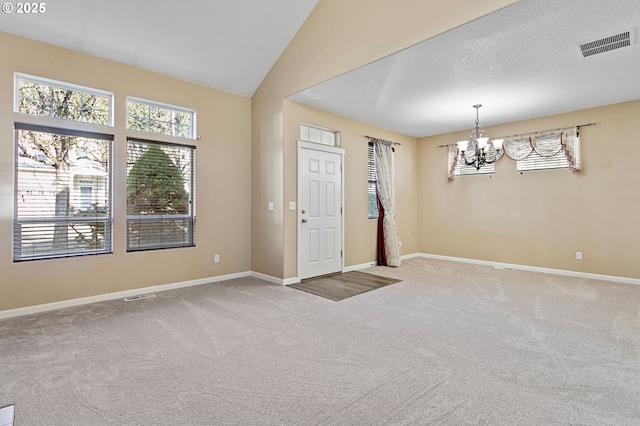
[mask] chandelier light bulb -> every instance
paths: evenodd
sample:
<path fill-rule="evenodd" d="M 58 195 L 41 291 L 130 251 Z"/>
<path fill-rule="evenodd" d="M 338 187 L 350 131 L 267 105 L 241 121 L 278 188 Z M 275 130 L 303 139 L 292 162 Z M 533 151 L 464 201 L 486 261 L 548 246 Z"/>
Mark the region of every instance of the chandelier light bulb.
<path fill-rule="evenodd" d="M 479 137 L 481 138 L 477 138 L 478 148 L 481 149 L 481 150 L 485 148 L 488 142 L 489 138 L 487 137 Z"/>

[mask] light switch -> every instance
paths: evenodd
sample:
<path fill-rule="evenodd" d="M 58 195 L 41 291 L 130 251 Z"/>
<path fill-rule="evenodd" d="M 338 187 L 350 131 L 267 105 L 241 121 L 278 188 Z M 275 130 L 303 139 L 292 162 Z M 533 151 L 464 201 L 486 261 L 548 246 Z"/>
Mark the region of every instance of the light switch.
<path fill-rule="evenodd" d="M 274 209 L 274 205 L 273 202 L 269 202 L 268 205 L 268 210 L 272 210 Z"/>
<path fill-rule="evenodd" d="M 294 201 L 290 202 L 289 203 L 289 210 L 296 210 L 296 202 Z"/>

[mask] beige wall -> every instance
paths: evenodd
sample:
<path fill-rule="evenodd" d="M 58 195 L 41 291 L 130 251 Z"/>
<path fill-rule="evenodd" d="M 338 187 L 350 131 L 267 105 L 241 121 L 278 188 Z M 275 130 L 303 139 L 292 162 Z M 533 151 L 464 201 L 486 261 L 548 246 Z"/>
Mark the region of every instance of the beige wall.
<path fill-rule="evenodd" d="M 419 139 L 418 148 L 419 219 L 420 223 L 419 251 L 425 253 L 633 278 L 640 278 L 640 198 L 637 186 L 640 181 L 640 170 L 631 163 L 640 156 L 636 124 L 640 115 L 640 101 L 636 101 L 484 128 L 491 137 L 519 134 L 595 122 L 596 126 L 582 128 L 580 132 L 583 171 L 574 175 L 566 169 L 518 173 L 515 162 L 505 157 L 498 162 L 493 176 L 465 176 L 448 183 L 446 172 L 447 150 L 437 146 L 467 138 L 468 131 Z M 576 251 L 583 251 L 583 260 L 575 260 Z"/>
<path fill-rule="evenodd" d="M 345 232 L 345 267 L 375 261 L 377 221 L 368 219 L 367 140 L 364 135 L 372 136 L 400 143 L 395 149 L 396 220 L 403 245 L 400 250 L 404 255 L 418 252 L 418 240 L 417 217 L 418 207 L 417 198 L 418 192 L 417 181 L 418 177 L 417 162 L 417 140 L 413 138 L 291 102 L 284 101 L 284 114 L 287 118 L 284 131 L 285 149 L 287 156 L 296 157 L 300 123 L 310 124 L 341 132 L 341 148 L 345 150 L 344 176 L 345 198 L 344 212 Z M 285 210 L 285 245 L 288 251 L 285 257 L 285 276 L 292 277 L 297 275 L 297 211 Z M 297 168 L 289 168 L 285 180 L 297 181 Z M 297 193 L 287 193 L 286 204 L 297 199 Z"/>
<path fill-rule="evenodd" d="M 0 310 L 9 309 L 154 285 L 179 282 L 250 270 L 251 213 L 251 99 L 211 89 L 0 32 L 0 141 L 0 283 Z M 114 254 L 53 260 L 13 263 L 11 249 L 14 200 L 14 121 L 33 121 L 30 117 L 13 112 L 13 93 L 14 71 L 115 92 L 114 162 L 113 166 Z M 125 145 L 127 135 L 137 135 L 125 130 L 125 96 L 133 96 L 196 109 L 200 141 L 186 141 L 197 146 L 197 247 L 132 253 L 125 253 L 125 176 L 126 172 Z M 213 263 L 213 253 L 220 254 L 221 263 Z M 64 125 L 58 120 L 49 120 L 52 126 Z M 152 139 L 154 135 L 136 133 Z"/>
<path fill-rule="evenodd" d="M 501 159 L 496 175 L 446 179 L 446 151 L 436 146 L 466 137 L 468 131 L 417 140 L 284 100 L 286 96 L 465 23 L 515 1 L 510 0 L 437 2 L 418 0 L 391 2 L 384 0 L 321 0 L 254 96 L 252 100 L 0 32 L 0 137 L 6 142 L 0 145 L 0 242 L 0 310 L 252 270 L 280 278 L 297 276 L 297 214 L 285 207 L 297 198 L 297 141 L 300 121 L 340 131 L 345 155 L 346 266 L 372 261 L 375 249 L 375 225 L 366 216 L 366 134 L 403 143 L 396 152 L 397 214 L 404 254 L 419 252 L 611 275 L 640 278 L 640 264 L 635 260 L 640 250 L 640 199 L 634 186 L 639 180 L 637 168 L 628 167 L 631 159 L 640 157 L 640 146 L 633 125 L 640 113 L 639 101 L 486 128 L 492 137 L 574 125 L 594 121 L 599 125 L 582 129 L 583 173 L 573 174 L 564 169 L 518 174 L 511 159 Z M 31 120 L 13 112 L 13 72 L 20 72 L 111 91 L 116 95 L 114 162 L 114 254 L 66 259 L 13 263 L 11 253 L 13 230 L 14 122 Z M 128 95 L 197 109 L 199 141 L 189 141 L 197 146 L 197 247 L 138 253 L 125 253 L 125 139 L 124 106 Z M 575 261 L 575 251 L 583 251 L 584 260 Z M 221 254 L 221 263 L 212 263 L 214 253 Z M 266 209 L 269 201 L 274 202 L 274 211 Z"/>
<path fill-rule="evenodd" d="M 386 0 L 321 0 L 277 62 L 252 99 L 252 196 L 254 202 L 252 208 L 252 270 L 280 278 L 291 278 L 297 276 L 295 237 L 291 235 L 296 226 L 296 216 L 285 212 L 289 201 L 295 199 L 297 191 L 296 168 L 296 151 L 285 138 L 284 129 L 296 125 L 284 113 L 283 99 L 299 91 L 405 48 L 515 2 L 514 0 L 489 0 L 481 2 L 469 0 L 452 0 L 447 2 L 418 0 L 402 0 L 393 2 Z M 269 200 L 274 202 L 275 210 L 267 211 L 266 204 Z M 355 254 L 353 259 L 364 259 L 369 255 Z"/>

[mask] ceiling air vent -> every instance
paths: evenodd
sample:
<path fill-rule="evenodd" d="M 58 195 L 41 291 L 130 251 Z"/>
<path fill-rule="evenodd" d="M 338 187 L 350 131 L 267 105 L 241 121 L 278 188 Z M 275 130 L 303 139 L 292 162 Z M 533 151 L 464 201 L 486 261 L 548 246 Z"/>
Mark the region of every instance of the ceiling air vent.
<path fill-rule="evenodd" d="M 580 44 L 578 47 L 583 57 L 586 57 L 602 53 L 631 45 L 631 31 L 626 31 L 606 37 L 596 40 Z"/>

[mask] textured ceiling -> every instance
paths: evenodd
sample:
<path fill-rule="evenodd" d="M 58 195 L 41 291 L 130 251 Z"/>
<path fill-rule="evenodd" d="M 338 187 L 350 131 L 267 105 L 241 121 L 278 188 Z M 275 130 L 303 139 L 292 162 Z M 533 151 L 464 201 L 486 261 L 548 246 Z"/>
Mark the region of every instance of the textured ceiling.
<path fill-rule="evenodd" d="M 474 104 L 484 104 L 480 111 L 480 123 L 485 126 L 633 100 L 640 99 L 640 46 L 637 42 L 637 28 L 640 24 L 640 0 L 521 0 L 515 4 L 402 51 L 291 96 L 290 100 L 416 137 L 426 136 L 473 128 L 475 116 Z M 579 53 L 578 44 L 611 35 L 632 28 L 632 46 L 585 58 Z"/>
<path fill-rule="evenodd" d="M 0 30 L 67 48 L 226 91 L 246 96 L 252 95 L 319 0 L 109 0 L 58 0 L 45 2 L 46 10 L 43 14 L 0 13 Z"/>

